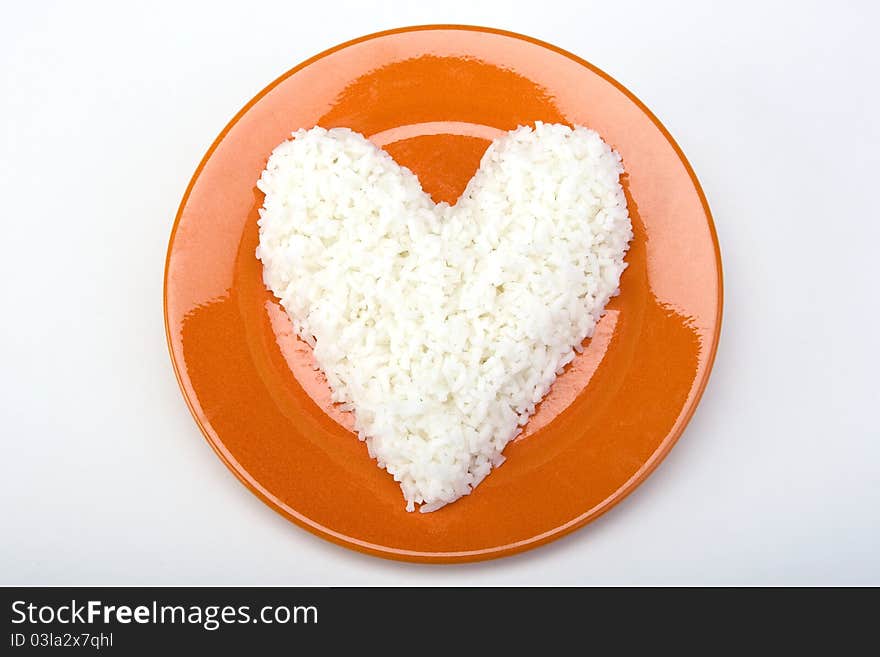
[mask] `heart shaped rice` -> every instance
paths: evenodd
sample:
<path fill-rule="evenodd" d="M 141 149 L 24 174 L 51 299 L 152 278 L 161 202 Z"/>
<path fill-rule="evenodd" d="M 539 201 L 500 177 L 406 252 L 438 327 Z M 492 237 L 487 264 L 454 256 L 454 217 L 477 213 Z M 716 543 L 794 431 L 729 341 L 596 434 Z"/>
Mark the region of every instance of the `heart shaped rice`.
<path fill-rule="evenodd" d="M 620 157 L 591 129 L 538 123 L 533 128 L 521 127 L 494 141 L 484 154 L 479 168 L 455 206 L 433 203 L 414 175 L 362 136 L 345 128 L 300 130 L 274 150 L 257 184 L 266 197 L 260 212 L 258 258 L 262 261 L 265 284 L 280 300 L 300 337 L 313 347 L 315 359 L 331 387 L 332 399 L 355 413 L 355 428 L 374 459 L 399 482 L 409 510 L 432 511 L 470 493 L 503 459 L 503 448 L 516 437 L 556 378 L 591 336 L 609 298 L 616 295 L 632 230 L 619 177 L 623 171 Z"/>

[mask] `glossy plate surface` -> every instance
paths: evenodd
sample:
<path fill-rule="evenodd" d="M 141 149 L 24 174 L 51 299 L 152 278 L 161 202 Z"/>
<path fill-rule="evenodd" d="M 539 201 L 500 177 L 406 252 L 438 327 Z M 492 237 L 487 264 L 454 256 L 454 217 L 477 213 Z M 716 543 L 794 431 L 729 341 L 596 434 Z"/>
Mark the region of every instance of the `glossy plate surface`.
<path fill-rule="evenodd" d="M 619 501 L 654 469 L 677 439 L 694 410 L 708 378 L 719 337 L 722 297 L 720 254 L 709 210 L 692 170 L 666 130 L 636 98 L 607 75 L 569 53 L 526 37 L 483 28 L 430 26 L 374 34 L 329 50 L 289 71 L 253 99 L 222 132 L 200 164 L 183 199 L 170 241 L 165 277 L 165 315 L 170 351 L 181 389 L 200 428 L 224 463 L 262 500 L 294 522 L 331 541 L 375 555 L 415 561 L 448 562 L 494 558 L 540 545 L 587 523 Z M 347 428 L 351 417 L 332 408 L 325 383 L 310 367 L 310 351 L 293 334 L 288 318 L 261 282 L 261 266 L 254 256 L 258 238 L 256 222 L 263 195 L 254 186 L 271 150 L 298 128 L 344 126 L 363 133 L 416 173 L 433 200 L 454 202 L 476 169 L 488 142 L 501 132 L 538 120 L 592 126 L 621 154 L 627 172 L 623 178 L 635 235 L 620 289 L 582 355 L 560 377 L 521 437 L 504 451 L 508 459 L 469 496 L 432 514 L 406 513 L 399 486 L 368 457 L 366 448 Z"/>

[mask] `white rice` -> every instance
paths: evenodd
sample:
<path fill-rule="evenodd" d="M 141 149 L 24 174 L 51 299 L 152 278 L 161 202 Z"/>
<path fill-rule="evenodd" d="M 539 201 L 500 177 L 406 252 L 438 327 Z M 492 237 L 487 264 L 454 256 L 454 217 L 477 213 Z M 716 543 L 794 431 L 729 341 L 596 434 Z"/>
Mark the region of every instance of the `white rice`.
<path fill-rule="evenodd" d="M 537 123 L 534 129 L 521 127 L 496 140 L 487 150 L 476 173 L 456 205 L 434 204 L 413 174 L 360 135 L 344 128 L 300 130 L 274 150 L 257 185 L 266 197 L 260 213 L 258 258 L 263 262 L 265 284 L 279 298 L 299 336 L 313 346 L 315 359 L 332 388 L 332 399 L 355 413 L 355 427 L 373 458 L 399 482 L 409 510 L 432 511 L 470 493 L 503 459 L 502 450 L 520 431 L 558 375 L 593 331 L 610 297 L 616 295 L 632 230 L 619 177 L 623 170 L 620 157 L 592 129 Z"/>

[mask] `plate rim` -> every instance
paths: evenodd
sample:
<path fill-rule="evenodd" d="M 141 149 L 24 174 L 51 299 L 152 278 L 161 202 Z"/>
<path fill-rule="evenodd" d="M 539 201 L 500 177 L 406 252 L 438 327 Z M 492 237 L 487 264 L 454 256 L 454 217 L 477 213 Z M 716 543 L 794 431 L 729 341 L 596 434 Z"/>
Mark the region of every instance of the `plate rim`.
<path fill-rule="evenodd" d="M 340 43 L 303 61 L 274 79 L 254 96 L 229 120 L 202 157 L 188 183 L 175 216 L 166 252 L 163 280 L 163 313 L 167 346 L 177 382 L 187 407 L 208 444 L 224 464 L 251 493 L 284 518 L 318 537 L 343 547 L 374 556 L 405 562 L 448 564 L 488 560 L 514 555 L 546 544 L 569 534 L 598 518 L 625 499 L 649 476 L 654 472 L 680 438 L 695 413 L 711 377 L 722 328 L 724 299 L 723 274 L 721 251 L 713 216 L 699 179 L 678 143 L 656 115 L 633 93 L 609 74 L 582 58 L 564 49 L 539 39 L 516 32 L 490 27 L 460 24 L 423 24 L 378 31 Z M 570 521 L 535 536 L 505 545 L 475 550 L 442 552 L 407 550 L 378 545 L 341 534 L 285 507 L 270 498 L 255 486 L 237 464 L 232 463 L 221 447 L 220 440 L 202 420 L 186 389 L 174 351 L 168 308 L 169 269 L 177 231 L 192 190 L 206 165 L 222 141 L 243 116 L 266 95 L 288 78 L 322 58 L 353 45 L 374 39 L 401 33 L 452 30 L 486 33 L 521 40 L 565 56 L 596 74 L 621 92 L 643 112 L 661 133 L 673 149 L 683 165 L 695 188 L 706 218 L 714 251 L 718 298 L 705 371 L 695 385 L 691 399 L 683 408 L 676 422 L 658 447 L 637 471 L 609 497 Z"/>

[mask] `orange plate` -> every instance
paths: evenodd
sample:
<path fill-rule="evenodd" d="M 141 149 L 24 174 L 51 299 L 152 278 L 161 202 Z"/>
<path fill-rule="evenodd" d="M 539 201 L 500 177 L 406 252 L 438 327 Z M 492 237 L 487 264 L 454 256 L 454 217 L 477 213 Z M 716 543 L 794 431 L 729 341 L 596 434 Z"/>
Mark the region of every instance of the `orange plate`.
<path fill-rule="evenodd" d="M 221 133 L 200 164 L 184 196 L 170 240 L 165 277 L 165 319 L 171 355 L 183 394 L 200 428 L 223 461 L 264 502 L 307 530 L 341 545 L 383 557 L 426 562 L 451 562 L 494 558 L 541 545 L 589 522 L 621 500 L 655 468 L 681 433 L 699 401 L 712 365 L 720 330 L 722 290 L 719 248 L 707 203 L 690 166 L 668 132 L 640 101 L 606 74 L 567 52 L 527 37 L 491 29 L 456 26 L 424 26 L 369 35 L 324 52 L 284 74 L 244 107 Z M 506 448 L 507 461 L 470 495 L 432 514 L 406 513 L 399 486 L 368 457 L 365 445 L 343 426 L 349 418 L 330 407 L 325 383 L 309 368 L 310 352 L 292 334 L 289 321 L 261 282 L 261 266 L 253 254 L 258 240 L 256 221 L 263 197 L 254 185 L 272 149 L 298 128 L 346 126 L 371 138 L 416 174 L 435 201 L 455 201 L 476 169 L 481 155 L 493 135 L 537 120 L 592 126 L 623 156 L 624 184 L 635 234 L 620 290 L 583 354 L 561 376 L 520 439 Z"/>

